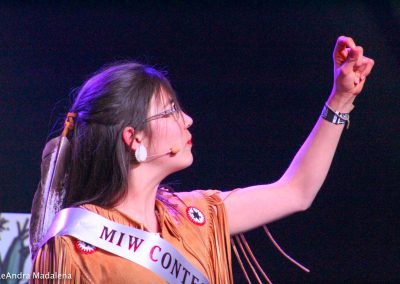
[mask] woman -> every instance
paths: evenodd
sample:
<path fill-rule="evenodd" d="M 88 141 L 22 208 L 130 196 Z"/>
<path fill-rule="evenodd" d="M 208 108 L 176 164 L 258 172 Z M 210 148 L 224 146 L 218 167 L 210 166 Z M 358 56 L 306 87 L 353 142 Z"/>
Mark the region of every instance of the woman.
<path fill-rule="evenodd" d="M 311 205 L 326 176 L 343 128 L 349 125 L 349 114 L 353 107 L 353 101 L 360 92 L 374 64 L 373 60 L 363 56 L 363 51 L 351 38 L 340 36 L 333 53 L 334 65 L 334 86 L 321 115 L 313 130 L 282 177 L 272 184 L 259 185 L 227 192 L 211 191 L 201 191 L 174 193 L 160 186 L 160 182 L 170 174 L 190 166 L 192 162 L 190 127 L 194 121 L 180 107 L 173 90 L 168 81 L 160 72 L 149 67 L 134 63 L 115 65 L 101 71 L 86 82 L 80 91 L 68 116 L 63 136 L 71 139 L 71 155 L 63 154 L 64 145 L 68 140 L 62 138 L 44 151 L 44 159 L 53 153 L 68 164 L 67 175 L 55 173 L 62 177 L 55 188 L 66 188 L 66 194 L 58 192 L 58 206 L 65 208 L 55 219 L 50 230 L 43 220 L 33 217 L 31 235 L 35 257 L 33 268 L 36 276 L 49 272 L 58 280 L 88 283 L 232 283 L 230 236 L 249 230 L 307 208 Z M 44 198 L 42 190 L 52 182 L 46 182 L 39 189 L 34 201 L 33 216 L 45 208 L 37 205 Z"/>

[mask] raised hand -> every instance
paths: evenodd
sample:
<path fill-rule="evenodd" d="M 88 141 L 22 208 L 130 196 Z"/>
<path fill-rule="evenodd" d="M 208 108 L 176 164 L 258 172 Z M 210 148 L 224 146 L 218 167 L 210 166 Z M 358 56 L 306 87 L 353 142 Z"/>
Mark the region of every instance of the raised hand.
<path fill-rule="evenodd" d="M 334 85 L 332 91 L 332 98 L 335 97 L 335 101 L 341 100 L 340 105 L 348 105 L 352 103 L 358 94 L 362 91 L 366 78 L 370 73 L 374 64 L 374 60 L 364 56 L 364 52 L 362 47 L 356 45 L 352 38 L 344 36 L 340 36 L 337 40 L 333 54 L 334 68 Z"/>

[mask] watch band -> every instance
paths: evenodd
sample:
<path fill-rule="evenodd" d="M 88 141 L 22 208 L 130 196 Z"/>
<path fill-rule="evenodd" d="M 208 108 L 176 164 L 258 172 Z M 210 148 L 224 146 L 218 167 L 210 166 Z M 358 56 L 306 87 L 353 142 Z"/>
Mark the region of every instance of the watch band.
<path fill-rule="evenodd" d="M 350 124 L 350 114 L 348 113 L 340 113 L 342 112 L 332 110 L 327 104 L 325 104 L 321 113 L 321 117 L 326 120 L 332 123 L 337 125 L 344 124 L 346 125 L 346 129 L 348 129 Z"/>

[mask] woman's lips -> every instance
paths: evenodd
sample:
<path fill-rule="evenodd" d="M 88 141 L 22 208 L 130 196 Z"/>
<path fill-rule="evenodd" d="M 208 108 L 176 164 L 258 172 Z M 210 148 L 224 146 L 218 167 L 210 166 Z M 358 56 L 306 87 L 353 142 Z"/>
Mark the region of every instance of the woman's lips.
<path fill-rule="evenodd" d="M 189 139 L 187 142 L 187 144 L 192 145 L 192 139 Z"/>

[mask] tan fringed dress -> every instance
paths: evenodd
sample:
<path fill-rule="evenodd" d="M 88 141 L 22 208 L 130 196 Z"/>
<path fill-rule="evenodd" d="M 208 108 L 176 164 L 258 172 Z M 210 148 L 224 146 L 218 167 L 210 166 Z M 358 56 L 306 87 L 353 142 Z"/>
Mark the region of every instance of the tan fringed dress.
<path fill-rule="evenodd" d="M 183 193 L 163 193 L 161 200 L 165 199 L 167 202 L 156 201 L 156 212 L 158 212 L 160 227 L 160 235 L 174 246 L 200 271 L 209 279 L 210 283 L 220 284 L 225 283 L 233 283 L 232 272 L 229 229 L 224 205 L 219 196 L 219 192 L 212 190 L 202 191 L 201 190 Z M 33 272 L 44 274 L 48 272 L 62 274 L 62 279 L 53 280 L 31 279 L 31 283 L 136 283 L 140 284 L 149 283 L 167 283 L 153 272 L 141 266 L 126 259 L 102 250 L 98 249 L 86 253 L 77 247 L 78 240 L 69 236 L 51 238 L 39 251 L 33 263 Z M 110 210 L 88 204 L 82 207 L 120 224 L 126 225 L 145 230 L 142 225 L 116 210 Z M 199 225 L 191 221 L 186 212 L 189 206 L 197 208 L 205 215 L 205 225 Z M 187 279 L 186 283 L 191 283 L 191 279 Z"/>

